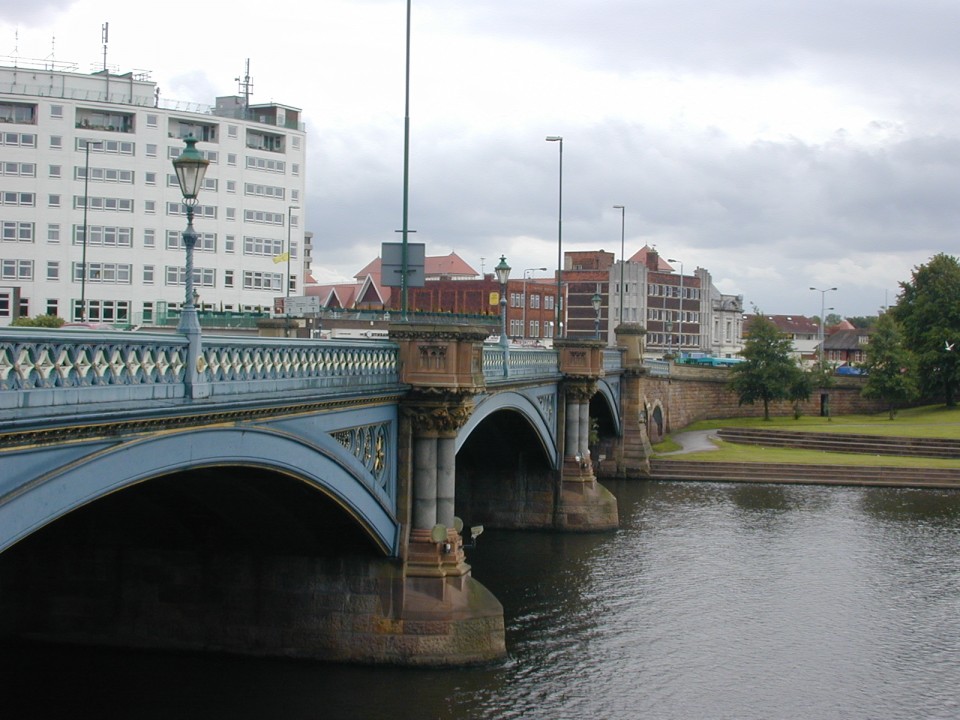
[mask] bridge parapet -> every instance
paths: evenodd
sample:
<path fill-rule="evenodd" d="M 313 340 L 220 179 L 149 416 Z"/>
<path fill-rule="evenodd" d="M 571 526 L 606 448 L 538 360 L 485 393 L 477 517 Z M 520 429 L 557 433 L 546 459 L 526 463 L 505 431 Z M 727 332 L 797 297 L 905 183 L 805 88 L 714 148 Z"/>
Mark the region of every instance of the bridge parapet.
<path fill-rule="evenodd" d="M 141 402 L 153 400 L 176 400 L 186 398 L 185 377 L 188 360 L 188 341 L 182 335 L 54 330 L 30 328 L 7 328 L 0 337 L 0 409 L 69 407 L 82 403 Z M 209 386 L 210 395 L 238 395 L 295 390 L 327 390 L 334 392 L 346 387 L 367 389 L 399 383 L 398 349 L 392 342 L 356 342 L 239 338 L 207 338 L 197 361 L 198 379 Z"/>

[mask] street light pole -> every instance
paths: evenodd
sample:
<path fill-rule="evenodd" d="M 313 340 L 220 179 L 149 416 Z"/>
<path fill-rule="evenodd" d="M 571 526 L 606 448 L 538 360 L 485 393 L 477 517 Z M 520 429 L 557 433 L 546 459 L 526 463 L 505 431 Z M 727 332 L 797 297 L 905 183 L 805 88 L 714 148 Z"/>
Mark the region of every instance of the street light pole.
<path fill-rule="evenodd" d="M 557 320 L 555 330 L 555 337 L 561 337 L 563 330 L 562 314 L 561 277 L 563 267 L 562 252 L 562 208 L 563 186 L 563 140 L 562 136 L 547 136 L 546 141 L 559 143 L 559 184 L 558 207 L 558 258 L 557 262 L 556 299 L 556 314 Z"/>
<path fill-rule="evenodd" d="M 88 196 L 89 174 L 89 156 L 91 144 L 98 148 L 102 147 L 101 142 L 94 142 L 87 140 L 85 146 L 84 200 L 82 254 L 81 268 L 82 272 L 81 279 L 81 298 L 80 321 L 85 323 L 87 319 L 86 306 L 86 295 L 85 290 L 87 274 L 87 264 L 86 260 L 87 256 L 88 234 L 88 209 L 89 203 Z"/>
<path fill-rule="evenodd" d="M 295 209 L 300 209 L 299 206 L 290 205 L 288 208 L 287 227 L 288 225 L 287 252 L 287 267 L 286 290 L 286 297 L 289 298 L 291 293 L 291 255 L 292 257 L 291 246 L 292 218 L 292 211 Z M 288 313 L 288 310 L 285 306 L 284 310 Z"/>
<path fill-rule="evenodd" d="M 683 262 L 672 258 L 668 258 L 668 262 L 674 262 L 679 263 L 680 267 L 679 306 L 678 329 L 678 354 L 682 357 L 683 335 L 683 304 L 684 300 L 683 295 L 684 267 Z"/>
<path fill-rule="evenodd" d="M 835 291 L 839 288 L 835 287 L 821 289 L 814 287 L 808 289 L 821 293 L 821 310 L 818 331 L 819 348 L 818 349 L 820 373 L 824 372 L 824 350 L 823 346 L 824 342 L 825 306 L 825 294 L 831 291 Z"/>
<path fill-rule="evenodd" d="M 522 299 L 523 303 L 522 314 L 522 322 L 523 324 L 520 338 L 525 339 L 527 330 L 526 321 L 526 310 L 528 302 L 526 292 L 526 283 L 528 278 L 527 273 L 535 271 L 546 271 L 547 267 L 542 267 L 538 268 L 530 268 L 524 269 L 523 274 Z"/>
<path fill-rule="evenodd" d="M 625 239 L 625 206 L 621 205 L 614 205 L 613 208 L 621 210 L 621 258 L 620 279 L 619 302 L 619 324 L 623 324 L 624 320 L 623 315 L 624 293 L 624 273 L 625 257 L 624 253 Z"/>
<path fill-rule="evenodd" d="M 600 340 L 600 317 L 602 302 L 602 298 L 599 293 L 599 286 L 591 299 L 591 303 L 595 313 L 595 340 Z"/>
<path fill-rule="evenodd" d="M 187 227 L 182 235 L 186 253 L 185 300 L 178 327 L 178 332 L 199 335 L 200 329 L 196 310 L 193 271 L 193 253 L 197 238 L 193 225 L 194 210 L 198 203 L 198 195 L 203 183 L 203 179 L 209 163 L 195 147 L 197 139 L 189 135 L 184 140 L 187 146 L 181 154 L 173 162 L 187 215 Z"/>
<path fill-rule="evenodd" d="M 500 286 L 500 296 L 501 330 L 500 345 L 506 349 L 509 344 L 506 321 L 507 302 L 506 295 L 508 282 L 511 269 L 506 263 L 505 256 L 501 256 L 500 263 L 496 266 L 495 270 Z"/>

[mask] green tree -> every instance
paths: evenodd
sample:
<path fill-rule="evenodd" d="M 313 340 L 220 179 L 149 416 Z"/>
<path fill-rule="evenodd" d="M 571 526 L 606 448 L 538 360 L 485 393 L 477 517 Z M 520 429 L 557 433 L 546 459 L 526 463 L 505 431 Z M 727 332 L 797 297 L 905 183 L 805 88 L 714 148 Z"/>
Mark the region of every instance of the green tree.
<path fill-rule="evenodd" d="M 859 329 L 866 329 L 874 327 L 877 321 L 877 316 L 852 316 L 845 319 L 856 328 Z"/>
<path fill-rule="evenodd" d="M 730 386 L 732 391 L 738 394 L 739 405 L 763 402 L 765 420 L 769 419 L 769 402 L 791 397 L 791 389 L 798 383 L 797 376 L 803 374 L 792 358 L 792 341 L 779 331 L 775 324 L 757 311 L 750 324 L 748 337 L 741 354 L 745 361 L 732 368 Z"/>
<path fill-rule="evenodd" d="M 913 368 L 914 358 L 910 352 L 904 345 L 904 338 L 898 323 L 889 312 L 880 316 L 866 346 L 866 358 L 862 366 L 868 374 L 862 393 L 864 397 L 884 400 L 887 404 L 890 420 L 895 418 L 897 403 L 905 403 L 917 397 L 918 389 Z"/>
<path fill-rule="evenodd" d="M 941 253 L 933 257 L 929 262 L 914 269 L 911 281 L 900 282 L 901 290 L 897 304 L 890 312 L 901 328 L 905 343 L 915 357 L 921 393 L 933 397 L 940 395 L 948 406 L 956 405 L 957 390 L 960 385 L 960 345 L 956 345 L 960 339 L 960 264 L 955 257 Z"/>
<path fill-rule="evenodd" d="M 56 315 L 43 315 L 39 315 L 33 318 L 25 317 L 20 317 L 10 323 L 12 326 L 33 327 L 58 328 L 62 326 L 65 321 Z"/>

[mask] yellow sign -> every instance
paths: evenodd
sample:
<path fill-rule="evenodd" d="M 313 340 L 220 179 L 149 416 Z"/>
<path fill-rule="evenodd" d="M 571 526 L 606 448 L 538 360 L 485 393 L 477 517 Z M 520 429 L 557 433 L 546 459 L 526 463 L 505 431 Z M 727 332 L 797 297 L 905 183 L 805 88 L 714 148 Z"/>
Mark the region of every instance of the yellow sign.
<path fill-rule="evenodd" d="M 491 306 L 495 306 L 499 304 L 500 298 L 498 292 L 494 291 L 495 292 L 490 292 L 489 297 L 489 303 Z"/>

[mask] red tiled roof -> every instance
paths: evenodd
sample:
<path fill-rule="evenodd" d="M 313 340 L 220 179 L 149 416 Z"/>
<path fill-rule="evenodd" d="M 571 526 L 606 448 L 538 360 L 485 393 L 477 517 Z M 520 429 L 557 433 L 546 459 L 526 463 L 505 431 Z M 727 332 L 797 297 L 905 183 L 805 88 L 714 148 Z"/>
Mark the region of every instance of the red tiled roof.
<path fill-rule="evenodd" d="M 646 245 L 627 260 L 630 262 L 646 265 L 647 261 L 648 255 L 658 252 Z M 657 271 L 672 272 L 674 268 L 661 256 L 657 254 Z"/>

